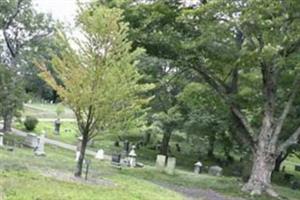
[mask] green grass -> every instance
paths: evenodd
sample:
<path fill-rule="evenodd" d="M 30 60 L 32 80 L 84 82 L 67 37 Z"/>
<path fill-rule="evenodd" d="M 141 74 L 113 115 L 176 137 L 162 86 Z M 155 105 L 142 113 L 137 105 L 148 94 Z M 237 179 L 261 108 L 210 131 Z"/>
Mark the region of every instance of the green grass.
<path fill-rule="evenodd" d="M 117 169 L 111 168 L 108 163 L 102 163 L 92 159 L 92 166 L 90 176 L 93 178 L 103 178 L 113 183 L 113 185 L 93 185 L 82 182 L 77 183 L 59 180 L 51 177 L 46 177 L 41 174 L 50 170 L 58 170 L 65 173 L 72 173 L 75 164 L 73 152 L 70 152 L 55 148 L 46 147 L 47 157 L 35 157 L 30 149 L 17 149 L 13 152 L 9 152 L 0 148 L 0 156 L 1 160 L 0 169 L 0 192 L 4 193 L 5 199 L 10 200 L 30 200 L 34 199 L 49 200 L 57 199 L 62 200 L 83 200 L 104 199 L 111 200 L 116 199 L 125 200 L 129 199 L 138 200 L 143 199 L 147 200 L 158 199 L 176 199 L 183 199 L 181 195 L 169 190 L 160 187 L 150 182 L 127 175 L 119 173 Z"/>
<path fill-rule="evenodd" d="M 49 104 L 37 103 L 34 103 L 30 104 L 25 104 L 24 106 L 24 110 L 22 114 L 24 116 L 34 116 L 38 118 L 57 118 L 56 110 L 58 105 L 59 104 Z M 65 106 L 64 109 L 64 113 L 59 117 L 64 118 L 74 118 L 74 116 L 73 112 L 69 108 Z"/>
<path fill-rule="evenodd" d="M 237 178 L 229 177 L 214 177 L 204 174 L 197 176 L 190 172 L 177 170 L 174 176 L 169 175 L 156 171 L 154 167 L 148 166 L 144 168 L 135 168 L 137 169 L 124 168 L 120 171 L 111 167 L 109 161 L 102 162 L 89 157 L 92 161 L 89 177 L 95 179 L 99 178 L 111 181 L 115 186 L 92 185 L 81 183 L 74 183 L 66 181 L 58 180 L 52 177 L 44 177 L 42 172 L 47 172 L 53 170 L 63 173 L 72 174 L 75 166 L 74 157 L 74 152 L 69 151 L 47 145 L 46 148 L 47 157 L 35 157 L 31 149 L 23 148 L 17 148 L 12 152 L 0 149 L 0 195 L 4 192 L 8 200 L 55 199 L 126 199 L 182 199 L 181 195 L 166 189 L 163 189 L 152 183 L 164 183 L 193 188 L 211 189 L 228 196 L 243 197 L 246 199 L 269 200 L 269 197 L 253 198 L 246 196 L 240 190 L 242 183 Z M 300 192 L 292 190 L 286 187 L 275 186 L 276 190 L 282 195 L 291 200 L 299 200 Z"/>

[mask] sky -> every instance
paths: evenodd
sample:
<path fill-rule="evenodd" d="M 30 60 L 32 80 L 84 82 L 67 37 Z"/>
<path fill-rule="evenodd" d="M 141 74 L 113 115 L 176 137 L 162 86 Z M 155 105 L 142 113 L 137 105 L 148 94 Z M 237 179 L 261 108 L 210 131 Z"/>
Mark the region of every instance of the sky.
<path fill-rule="evenodd" d="M 73 26 L 74 24 L 74 20 L 76 15 L 77 7 L 76 0 L 33 0 L 33 5 L 36 6 L 37 10 L 41 12 L 50 13 L 51 13 L 54 18 L 55 19 L 59 20 L 65 23 Z M 86 1 L 88 0 L 84 0 Z"/>

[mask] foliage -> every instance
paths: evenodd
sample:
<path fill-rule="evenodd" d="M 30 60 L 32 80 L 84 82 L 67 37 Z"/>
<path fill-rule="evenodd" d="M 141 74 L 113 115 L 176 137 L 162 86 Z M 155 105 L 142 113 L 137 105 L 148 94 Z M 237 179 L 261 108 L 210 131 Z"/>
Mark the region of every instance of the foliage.
<path fill-rule="evenodd" d="M 38 123 L 38 119 L 32 116 L 26 116 L 24 123 L 24 125 L 27 131 L 33 131 L 36 127 Z"/>
<path fill-rule="evenodd" d="M 57 117 L 60 118 L 61 116 L 65 111 L 65 106 L 64 108 L 63 103 L 62 105 L 61 103 L 57 105 L 56 110 Z"/>

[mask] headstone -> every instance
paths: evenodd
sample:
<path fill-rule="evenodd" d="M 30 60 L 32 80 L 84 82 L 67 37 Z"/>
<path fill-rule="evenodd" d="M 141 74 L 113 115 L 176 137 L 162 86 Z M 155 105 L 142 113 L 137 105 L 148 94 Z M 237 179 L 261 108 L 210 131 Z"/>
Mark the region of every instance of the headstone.
<path fill-rule="evenodd" d="M 300 171 L 300 164 L 296 164 L 298 165 L 295 165 L 295 171 Z"/>
<path fill-rule="evenodd" d="M 35 155 L 40 156 L 44 156 L 46 155 L 44 151 L 45 137 L 44 135 L 40 135 L 42 136 L 38 137 L 38 143 L 37 147 L 35 151 Z"/>
<path fill-rule="evenodd" d="M 111 159 L 112 163 L 120 163 L 121 161 L 121 155 L 119 154 L 113 154 L 112 157 L 112 161 Z"/>
<path fill-rule="evenodd" d="M 163 171 L 165 167 L 166 163 L 166 156 L 164 155 L 157 155 L 156 162 L 156 167 L 159 171 Z"/>
<path fill-rule="evenodd" d="M 136 167 L 136 158 L 137 156 L 135 151 L 135 147 L 133 144 L 131 151 L 129 153 L 129 166 L 132 167 Z"/>
<path fill-rule="evenodd" d="M 57 135 L 58 133 L 59 135 L 60 131 L 61 122 L 59 118 L 55 120 L 54 125 L 54 130 Z"/>
<path fill-rule="evenodd" d="M 176 158 L 174 157 L 168 157 L 167 161 L 167 165 L 165 169 L 165 172 L 170 175 L 174 175 L 175 171 L 176 163 Z"/>
<path fill-rule="evenodd" d="M 196 174 L 200 174 L 202 171 L 202 166 L 203 166 L 201 162 L 199 161 L 195 163 L 194 166 L 194 173 Z"/>
<path fill-rule="evenodd" d="M 3 145 L 3 137 L 4 135 L 1 131 L 0 134 L 0 147 L 4 146 Z"/>
<path fill-rule="evenodd" d="M 216 176 L 221 176 L 222 174 L 223 169 L 221 167 L 217 166 L 211 166 L 209 169 L 208 173 L 211 175 Z"/>
<path fill-rule="evenodd" d="M 100 160 L 104 160 L 104 151 L 105 150 L 101 149 L 97 151 L 95 158 Z"/>
<path fill-rule="evenodd" d="M 25 141 L 24 140 L 25 145 L 32 148 L 36 148 L 38 144 L 38 140 L 37 135 L 32 133 L 28 133 L 26 136 Z"/>

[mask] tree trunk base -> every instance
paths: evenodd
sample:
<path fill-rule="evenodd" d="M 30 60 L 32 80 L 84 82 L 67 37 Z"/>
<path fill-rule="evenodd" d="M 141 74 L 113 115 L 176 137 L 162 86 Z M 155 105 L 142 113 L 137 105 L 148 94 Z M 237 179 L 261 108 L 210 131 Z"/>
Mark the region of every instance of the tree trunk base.
<path fill-rule="evenodd" d="M 270 196 L 274 198 L 279 198 L 279 196 L 272 187 L 271 185 L 268 185 L 258 181 L 253 181 L 249 180 L 249 182 L 244 185 L 242 189 L 243 192 L 250 193 L 251 196 L 259 196 L 265 193 Z"/>

